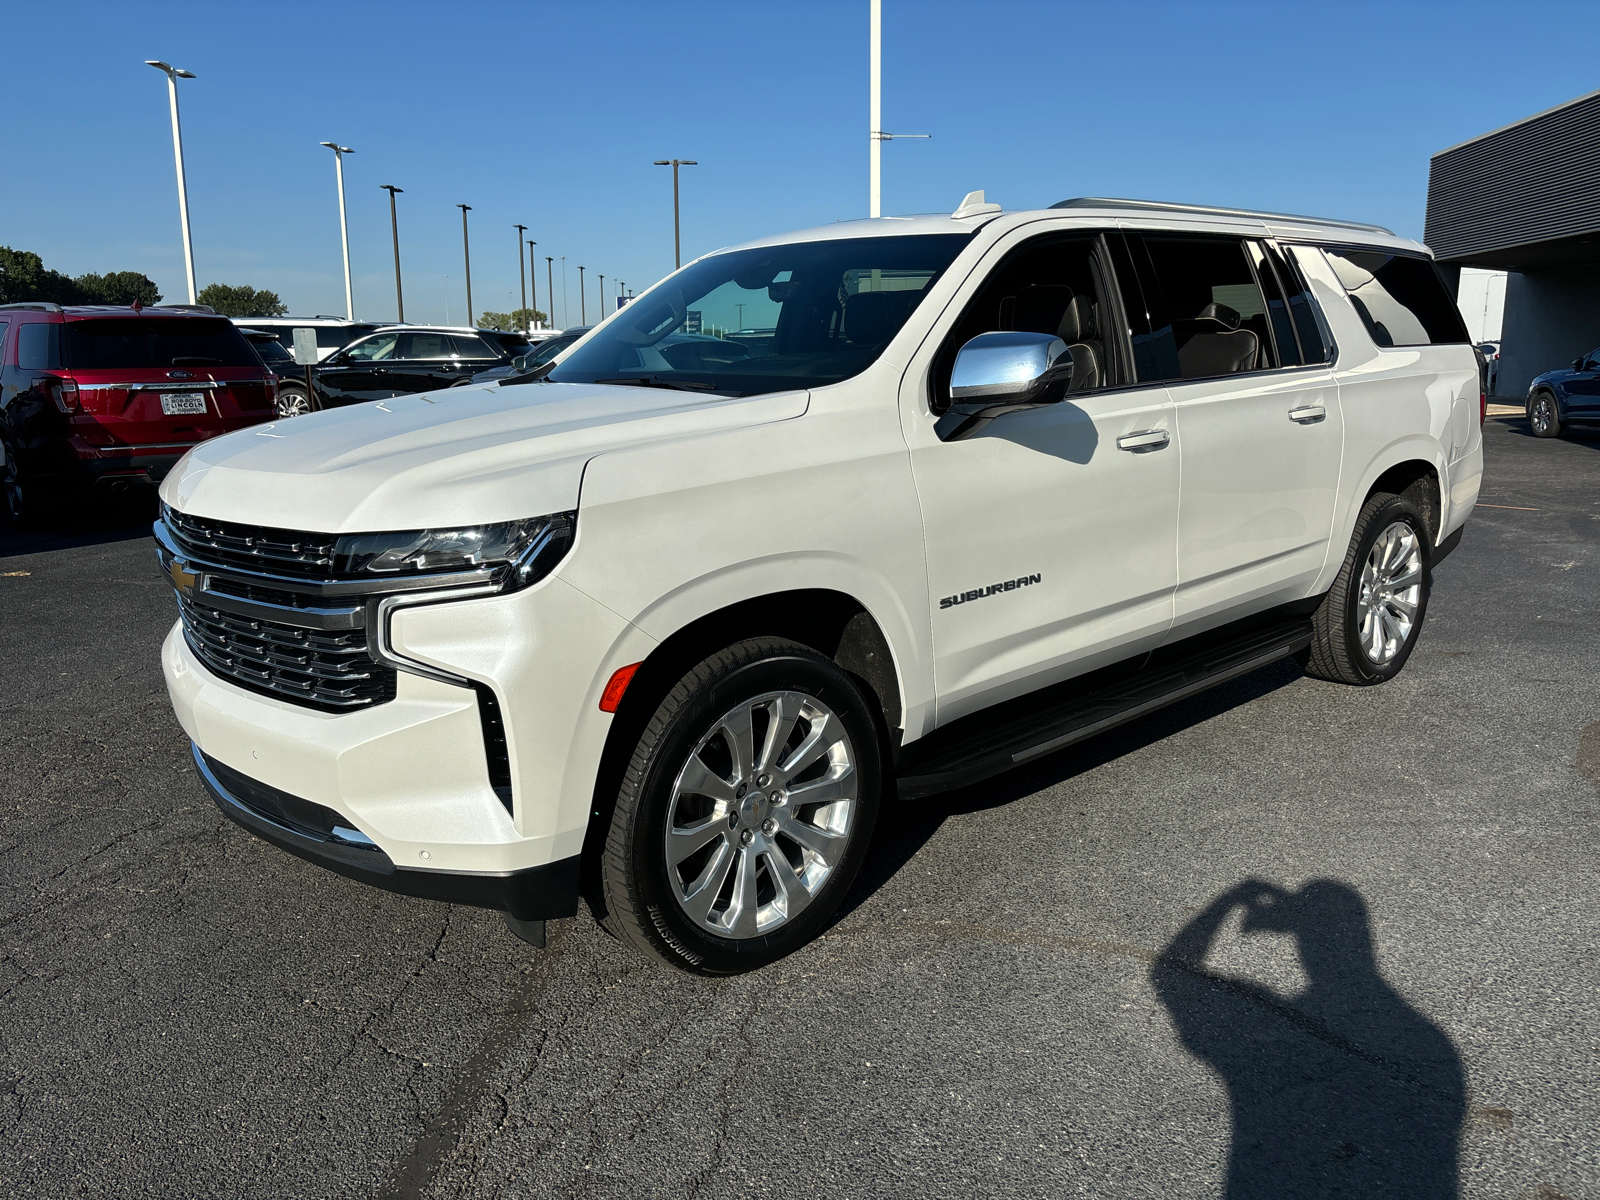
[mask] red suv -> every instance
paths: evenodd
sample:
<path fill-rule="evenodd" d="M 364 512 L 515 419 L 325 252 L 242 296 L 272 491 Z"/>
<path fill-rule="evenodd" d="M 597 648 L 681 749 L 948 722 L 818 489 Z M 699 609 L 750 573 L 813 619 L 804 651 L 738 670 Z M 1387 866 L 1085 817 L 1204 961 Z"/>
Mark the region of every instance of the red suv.
<path fill-rule="evenodd" d="M 0 305 L 0 493 L 9 516 L 20 521 L 40 508 L 42 491 L 58 489 L 81 493 L 91 488 L 119 491 L 156 484 L 191 446 L 203 440 L 275 417 L 276 379 L 229 319 L 195 310 L 103 306 L 63 307 L 50 303 Z"/>

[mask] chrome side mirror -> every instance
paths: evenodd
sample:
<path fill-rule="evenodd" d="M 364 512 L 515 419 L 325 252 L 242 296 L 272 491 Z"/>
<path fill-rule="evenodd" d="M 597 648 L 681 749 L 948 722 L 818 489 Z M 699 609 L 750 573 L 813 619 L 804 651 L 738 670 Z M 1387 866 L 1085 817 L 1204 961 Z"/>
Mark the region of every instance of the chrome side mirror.
<path fill-rule="evenodd" d="M 519 374 L 525 372 L 529 367 L 529 355 L 524 354 L 513 358 L 511 365 L 514 372 Z"/>
<path fill-rule="evenodd" d="M 1055 402 L 1062 397 L 1070 380 L 1073 360 L 1065 340 L 1053 335 L 1027 332 L 1009 331 L 978 334 L 959 350 L 952 370 L 948 410 L 937 421 L 936 432 L 945 441 L 966 438 L 1002 413 Z"/>

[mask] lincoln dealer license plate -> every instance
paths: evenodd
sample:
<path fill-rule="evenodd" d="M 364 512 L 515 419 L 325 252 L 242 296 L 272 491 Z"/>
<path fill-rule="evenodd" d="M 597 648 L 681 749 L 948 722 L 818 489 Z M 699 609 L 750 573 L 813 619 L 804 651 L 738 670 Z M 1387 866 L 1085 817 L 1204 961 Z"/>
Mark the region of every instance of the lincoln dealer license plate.
<path fill-rule="evenodd" d="M 205 394 L 201 392 L 175 392 L 160 394 L 163 413 L 167 415 L 205 415 L 208 410 Z"/>

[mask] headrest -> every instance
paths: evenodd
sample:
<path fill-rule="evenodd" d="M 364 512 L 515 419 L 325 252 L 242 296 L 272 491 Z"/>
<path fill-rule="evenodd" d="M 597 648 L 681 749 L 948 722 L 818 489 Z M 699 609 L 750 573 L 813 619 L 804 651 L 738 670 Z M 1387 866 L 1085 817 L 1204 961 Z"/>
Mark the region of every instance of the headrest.
<path fill-rule="evenodd" d="M 885 342 L 901 321 L 906 293 L 882 292 L 861 292 L 846 296 L 843 314 L 842 332 L 846 339 L 856 345 L 877 345 Z"/>
<path fill-rule="evenodd" d="M 1098 337 L 1096 305 L 1089 296 L 1080 294 L 1073 298 L 1062 317 L 1056 334 L 1070 344 L 1093 340 Z"/>
<path fill-rule="evenodd" d="M 1016 296 L 1011 317 L 1011 328 L 1018 331 L 1055 334 L 1062 312 L 1072 299 L 1074 294 L 1071 286 L 1055 284 L 1033 284 L 1022 288 Z"/>
<path fill-rule="evenodd" d="M 1238 311 L 1224 304 L 1212 302 L 1201 309 L 1194 319 L 1195 332 L 1226 332 L 1237 330 L 1241 323 L 1241 317 Z"/>

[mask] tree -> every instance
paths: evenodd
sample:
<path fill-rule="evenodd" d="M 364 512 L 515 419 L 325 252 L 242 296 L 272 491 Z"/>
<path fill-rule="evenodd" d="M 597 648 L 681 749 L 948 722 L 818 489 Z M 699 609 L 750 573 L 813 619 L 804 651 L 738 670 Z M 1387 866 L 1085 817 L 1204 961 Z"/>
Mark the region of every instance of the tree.
<path fill-rule="evenodd" d="M 162 298 L 156 284 L 141 272 L 122 271 L 104 274 L 84 274 L 74 281 L 85 297 L 83 302 L 113 305 L 130 305 L 136 302 L 147 307 L 157 304 Z"/>
<path fill-rule="evenodd" d="M 0 303 L 43 301 L 66 305 L 83 304 L 126 305 L 136 301 L 145 306 L 156 304 L 162 297 L 154 282 L 140 272 L 125 271 L 102 274 L 89 273 L 73 278 L 44 267 L 40 256 L 32 252 L 0 247 Z"/>
<path fill-rule="evenodd" d="M 73 279 L 59 272 L 45 268 L 39 254 L 0 246 L 0 303 L 15 303 L 37 301 L 72 304 L 81 302 L 79 288 Z"/>
<path fill-rule="evenodd" d="M 511 332 L 519 332 L 527 330 L 532 322 L 536 323 L 545 321 L 545 314 L 537 310 L 520 308 L 510 313 L 487 312 L 480 314 L 477 320 L 477 328 Z"/>
<path fill-rule="evenodd" d="M 285 315 L 288 310 L 277 294 L 265 289 L 258 290 L 247 285 L 234 286 L 217 283 L 206 285 L 197 298 L 198 303 L 209 305 L 222 315 L 230 317 L 273 317 Z"/>

